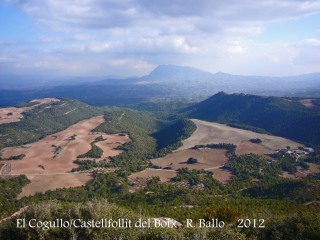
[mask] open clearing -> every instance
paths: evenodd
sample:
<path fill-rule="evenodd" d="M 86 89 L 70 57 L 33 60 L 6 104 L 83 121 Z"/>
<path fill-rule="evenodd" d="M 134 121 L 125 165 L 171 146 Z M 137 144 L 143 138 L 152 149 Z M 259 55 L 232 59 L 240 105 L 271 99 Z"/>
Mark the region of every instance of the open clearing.
<path fill-rule="evenodd" d="M 101 136 L 106 140 L 95 143 L 104 151 L 102 156 L 99 160 L 108 159 L 108 157 L 120 154 L 122 151 L 113 149 L 131 140 L 128 135 L 122 136 L 115 134 L 111 135 L 99 132 L 90 132 L 95 128 L 105 121 L 102 115 L 81 121 L 60 132 L 48 136 L 36 142 L 26 145 L 5 148 L 0 152 L 3 159 L 22 154 L 26 156 L 21 160 L 0 161 L 0 163 L 11 163 L 11 174 L 15 175 L 24 174 L 33 182 L 23 188 L 23 193 L 25 190 L 29 194 L 44 190 L 50 190 L 65 187 L 74 187 L 83 185 L 90 177 L 79 178 L 79 176 L 74 174 L 66 175 L 60 175 L 58 174 L 69 172 L 74 168 L 79 166 L 73 162 L 78 156 L 87 152 L 91 149 L 91 144 L 97 137 Z M 55 182 L 51 184 L 46 180 L 42 180 L 47 178 Z M 32 177 L 33 174 L 44 175 L 42 176 Z"/>
<path fill-rule="evenodd" d="M 226 184 L 231 180 L 233 176 L 232 172 L 228 170 L 223 168 L 222 166 L 221 168 L 217 168 L 209 170 L 208 171 L 212 172 L 214 174 L 213 177 L 218 180 L 224 184 Z"/>
<path fill-rule="evenodd" d="M 157 169 L 145 169 L 145 170 L 135 173 L 131 174 L 129 177 L 130 179 L 141 178 L 150 178 L 155 176 L 159 176 L 161 181 L 162 182 L 166 182 L 170 181 L 170 179 L 175 177 L 176 175 L 176 171 L 171 170 Z"/>
<path fill-rule="evenodd" d="M 293 179 L 299 178 L 303 178 L 310 174 L 320 173 L 320 165 L 313 163 L 311 163 L 307 162 L 307 166 L 308 164 L 310 168 L 308 170 L 304 170 L 302 167 L 298 166 L 297 168 L 297 172 L 293 174 L 291 174 L 287 172 L 284 171 L 282 175 L 282 177 Z"/>
<path fill-rule="evenodd" d="M 145 169 L 145 170 L 131 174 L 128 178 L 131 184 L 133 184 L 134 185 L 130 186 L 129 191 L 130 192 L 132 193 L 144 188 L 147 187 L 148 181 L 150 179 L 153 177 L 157 176 L 159 177 L 161 182 L 170 182 L 172 178 L 176 177 L 177 174 L 175 170 L 155 169 Z"/>
<path fill-rule="evenodd" d="M 187 149 L 179 151 L 174 152 L 164 157 L 150 160 L 152 163 L 158 166 L 163 167 L 170 167 L 175 170 L 181 168 L 198 169 L 196 170 L 216 168 L 223 165 L 229 160 L 226 156 L 226 150 L 222 149 L 215 149 L 203 148 L 201 149 Z M 187 164 L 186 162 L 191 156 L 199 161 L 193 164 Z"/>
<path fill-rule="evenodd" d="M 310 108 L 310 107 L 314 107 L 313 100 L 314 99 L 303 99 L 299 101 L 303 106 Z"/>
<path fill-rule="evenodd" d="M 109 135 L 103 134 L 104 138 L 106 138 L 106 140 L 95 143 L 95 145 L 99 147 L 103 150 L 103 154 L 101 158 L 102 159 L 106 159 L 109 157 L 113 157 L 118 155 L 124 151 L 120 150 L 117 150 L 116 148 L 130 141 L 129 135 L 121 136 L 117 134 Z"/>
<path fill-rule="evenodd" d="M 272 151 L 270 152 L 270 149 L 265 146 L 261 144 L 251 143 L 253 142 L 247 141 L 243 141 L 237 146 L 236 153 L 238 155 L 242 155 L 246 154 L 253 153 L 260 155 L 264 155 L 265 157 L 269 158 L 271 157 L 267 156 L 265 155 L 273 152 L 274 154 L 274 151 Z"/>
<path fill-rule="evenodd" d="M 320 165 L 313 163 L 307 163 L 309 166 L 310 167 L 309 170 L 306 171 L 309 171 L 311 173 L 320 173 Z"/>
<path fill-rule="evenodd" d="M 31 110 L 38 106 L 55 102 L 60 101 L 59 99 L 53 98 L 45 98 L 41 99 L 35 99 L 29 102 L 34 102 L 38 103 L 34 105 L 29 107 L 24 107 L 18 108 L 14 107 L 0 108 L 0 124 L 10 123 L 12 122 L 16 122 L 20 121 L 23 117 L 23 113 Z"/>
<path fill-rule="evenodd" d="M 225 184 L 231 179 L 233 175 L 230 171 L 223 168 L 224 164 L 228 161 L 226 154 L 226 150 L 221 149 L 200 148 L 202 149 L 186 149 L 174 152 L 169 154 L 164 157 L 150 160 L 153 164 L 162 167 L 170 167 L 175 170 L 177 170 L 180 168 L 184 168 L 200 170 L 203 169 L 214 173 L 213 177 L 221 182 Z M 196 158 L 199 162 L 192 164 L 187 164 L 186 161 L 191 157 Z M 162 178 L 165 172 L 158 171 L 153 173 Z"/>
<path fill-rule="evenodd" d="M 281 149 L 285 148 L 289 146 L 294 149 L 302 145 L 295 142 L 284 138 L 265 134 L 256 133 L 251 131 L 235 128 L 230 127 L 226 125 L 212 122 L 208 122 L 200 120 L 194 119 L 190 119 L 195 123 L 197 127 L 196 131 L 192 135 L 192 136 L 182 142 L 184 144 L 176 151 L 187 149 L 192 147 L 196 145 L 207 144 L 230 143 L 234 144 L 240 147 L 238 151 L 247 152 L 246 149 L 250 149 L 250 152 L 260 154 L 266 154 L 273 153 L 277 149 Z M 248 144 L 249 140 L 254 138 L 258 138 L 262 140 L 262 143 L 254 145 Z M 256 148 L 251 148 L 256 145 Z"/>
<path fill-rule="evenodd" d="M 50 176 L 42 175 L 33 176 L 31 175 L 27 175 L 28 179 L 32 182 L 24 187 L 23 186 L 22 192 L 17 196 L 17 200 L 27 196 L 33 195 L 37 192 L 39 192 L 43 193 L 49 190 L 53 190 L 61 188 L 69 188 L 73 187 L 82 186 L 86 184 L 88 182 L 93 179 L 91 175 L 91 173 L 80 173 L 79 174 L 75 174 L 53 175 L 48 175 Z"/>

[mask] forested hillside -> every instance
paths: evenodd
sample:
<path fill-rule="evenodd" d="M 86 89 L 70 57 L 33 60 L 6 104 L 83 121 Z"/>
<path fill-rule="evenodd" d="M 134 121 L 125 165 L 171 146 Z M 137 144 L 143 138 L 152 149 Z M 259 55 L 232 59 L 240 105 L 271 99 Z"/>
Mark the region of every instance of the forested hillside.
<path fill-rule="evenodd" d="M 229 95 L 222 92 L 211 97 L 206 100 L 180 111 L 180 113 L 190 117 L 203 120 L 237 124 L 240 128 L 242 123 L 244 124 L 263 129 L 272 134 L 307 143 L 320 144 L 320 106 L 317 99 L 313 100 L 313 107 L 307 107 L 301 104 L 297 98 L 264 97 L 251 95 L 239 94 L 233 94 Z"/>
<path fill-rule="evenodd" d="M 123 109 L 115 111 L 106 114 L 105 116 L 106 122 L 102 124 L 93 131 L 103 132 L 112 134 L 117 133 L 128 133 L 131 139 L 131 141 L 120 148 L 125 152 L 117 156 L 112 158 L 111 162 L 113 166 L 120 167 L 127 170 L 131 171 L 135 171 L 140 170 L 146 167 L 148 163 L 147 160 L 147 156 L 153 153 L 156 149 L 156 143 L 155 139 L 150 136 L 153 133 L 159 130 L 162 125 L 162 123 L 154 118 L 149 114 L 135 111 Z"/>
<path fill-rule="evenodd" d="M 16 199 L 16 197 L 21 191 L 22 187 L 30 182 L 24 175 L 21 175 L 14 178 L 5 179 L 1 178 L 0 179 L 0 184 L 1 188 L 0 195 L 0 201 L 1 205 L 0 210 L 0 219 L 5 216 L 14 211 L 17 211 L 20 206 L 21 206 Z"/>
<path fill-rule="evenodd" d="M 60 131 L 79 121 L 98 115 L 103 114 L 103 109 L 91 106 L 76 100 L 66 99 L 62 99 L 58 102 L 39 106 L 30 111 L 23 113 L 24 117 L 18 122 L 9 123 L 0 125 L 0 149 L 9 146 L 15 146 L 32 142 L 55 132 Z M 27 104 L 26 102 L 23 106 Z"/>
<path fill-rule="evenodd" d="M 120 109 L 115 111 L 109 112 L 105 115 L 106 122 L 102 124 L 94 130 L 107 133 L 128 133 L 132 141 L 119 148 L 125 152 L 111 159 L 111 165 L 113 166 L 120 167 L 129 171 L 135 171 L 143 169 L 149 165 L 148 159 L 169 153 L 177 148 L 181 145 L 181 141 L 186 138 L 189 137 L 196 128 L 195 124 L 188 120 L 180 120 L 173 122 L 162 121 L 155 118 L 151 114 L 125 109 Z"/>
<path fill-rule="evenodd" d="M 178 148 L 182 145 L 182 140 L 187 138 L 191 136 L 192 133 L 196 130 L 196 126 L 192 121 L 183 119 L 184 120 L 179 120 L 173 124 L 157 132 L 152 135 L 157 141 L 157 147 L 158 153 L 154 156 L 159 157 L 169 153 L 173 150 L 177 149 Z"/>

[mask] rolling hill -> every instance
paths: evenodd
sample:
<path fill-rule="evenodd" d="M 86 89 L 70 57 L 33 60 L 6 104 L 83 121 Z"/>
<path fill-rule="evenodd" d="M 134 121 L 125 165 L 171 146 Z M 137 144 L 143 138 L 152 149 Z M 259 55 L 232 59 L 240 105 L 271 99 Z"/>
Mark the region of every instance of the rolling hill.
<path fill-rule="evenodd" d="M 0 148 L 11 146 L 15 146 L 32 142 L 55 132 L 60 131 L 70 126 L 75 123 L 88 118 L 102 114 L 105 111 L 96 107 L 93 107 L 79 101 L 70 99 L 61 99 L 58 101 L 53 103 L 40 105 L 29 111 L 24 112 L 21 121 L 3 124 L 0 124 Z M 21 104 L 18 106 L 28 105 L 28 101 L 27 103 Z"/>
<path fill-rule="evenodd" d="M 301 99 L 294 98 L 264 97 L 252 95 L 240 94 L 228 94 L 221 92 L 203 101 L 184 109 L 180 113 L 189 117 L 209 121 L 213 121 L 225 123 L 233 123 L 233 126 L 238 126 L 249 125 L 254 127 L 263 129 L 273 134 L 285 137 L 290 139 L 308 143 L 320 144 L 320 108 L 318 99 L 312 100 L 312 106 L 305 106 L 301 103 Z"/>

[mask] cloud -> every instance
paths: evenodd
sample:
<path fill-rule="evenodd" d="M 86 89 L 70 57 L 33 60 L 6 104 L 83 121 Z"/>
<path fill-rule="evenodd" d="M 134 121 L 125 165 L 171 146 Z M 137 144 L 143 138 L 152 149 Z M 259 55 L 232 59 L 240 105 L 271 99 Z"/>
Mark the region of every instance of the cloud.
<path fill-rule="evenodd" d="M 301 45 L 306 45 L 310 46 L 319 47 L 320 45 L 320 40 L 318 39 L 312 38 L 308 38 L 310 39 L 306 39 L 301 42 L 303 44 Z"/>
<path fill-rule="evenodd" d="M 201 31 L 201 26 L 210 25 L 215 29 L 231 28 L 244 23 L 259 23 L 297 17 L 319 11 L 320 7 L 320 1 L 307 1 L 285 0 L 279 2 L 275 0 L 253 1 L 246 0 L 240 1 L 234 0 L 230 1 L 216 0 L 215 1 L 209 0 L 198 1 L 190 0 L 164 0 L 160 1 L 152 0 L 124 0 L 120 1 L 110 0 L 84 0 L 80 1 L 72 0 L 68 1 L 46 0 L 39 1 L 35 0 L 23 1 L 25 0 L 8 0 L 18 6 L 26 13 L 34 17 L 40 22 L 49 26 L 59 28 L 58 25 L 69 28 L 107 29 L 114 28 L 127 28 L 127 27 L 148 25 L 159 26 L 163 25 L 164 20 L 168 20 L 173 24 L 178 24 L 180 28 L 184 23 L 182 20 L 193 23 Z"/>
<path fill-rule="evenodd" d="M 60 38 L 55 38 L 43 36 L 38 39 L 43 43 L 55 43 L 60 42 L 63 40 Z"/>
<path fill-rule="evenodd" d="M 92 43 L 89 47 L 90 50 L 94 52 L 102 52 L 108 50 L 110 48 L 110 44 L 106 42 L 94 42 L 96 43 Z"/>
<path fill-rule="evenodd" d="M 267 24 L 305 17 L 320 12 L 320 2 L 315 0 L 306 1 L 288 0 L 263 0 L 259 1 L 245 0 L 240 1 L 206 0 L 199 1 L 189 0 L 120 0 L 71 0 L 67 1 L 59 0 L 5 0 L 22 11 L 33 20 L 35 28 L 39 31 L 32 39 L 13 41 L 9 44 L 0 39 L 1 51 L 1 63 L 10 59 L 12 64 L 19 65 L 19 69 L 53 69 L 64 72 L 77 71 L 84 73 L 110 74 L 117 68 L 121 73 L 128 72 L 128 75 L 144 73 L 158 64 L 167 63 L 196 66 L 212 72 L 221 70 L 236 73 L 260 71 L 265 74 L 274 66 L 282 66 L 284 71 L 288 71 L 292 64 L 303 65 L 302 60 L 312 64 L 314 70 L 319 64 L 313 56 L 318 56 L 311 51 L 318 51 L 319 41 L 317 37 L 307 38 L 302 41 L 294 41 L 286 43 L 261 43 L 253 38 L 265 33 L 264 29 Z M 258 64 L 266 67 L 255 68 Z"/>
<path fill-rule="evenodd" d="M 88 0 L 77 1 L 73 0 L 69 1 L 44 0 L 40 2 L 35 0 L 26 1 L 20 0 L 12 0 L 11 2 L 15 3 L 18 6 L 27 14 L 36 18 L 39 22 L 55 29 L 76 28 L 94 28 L 99 29 L 103 28 L 124 27 L 133 24 L 136 18 L 132 7 L 134 1 L 130 1 L 96 0 L 98 1 Z"/>
<path fill-rule="evenodd" d="M 245 52 L 243 48 L 239 45 L 235 46 L 233 46 L 228 48 L 227 51 L 231 53 L 237 54 L 241 54 Z"/>
<path fill-rule="evenodd" d="M 314 66 L 319 67 L 320 65 L 320 39 L 310 38 L 301 41 L 292 45 L 291 47 L 296 49 L 297 55 L 296 53 L 296 58 L 294 59 L 294 63 L 298 65 L 309 66 Z"/>
<path fill-rule="evenodd" d="M 135 69 L 144 70 L 150 70 L 153 66 L 145 61 L 144 61 L 140 59 L 114 59 L 109 61 L 109 63 L 113 66 L 117 67 L 128 66 L 128 65 L 132 67 L 131 68 Z"/>

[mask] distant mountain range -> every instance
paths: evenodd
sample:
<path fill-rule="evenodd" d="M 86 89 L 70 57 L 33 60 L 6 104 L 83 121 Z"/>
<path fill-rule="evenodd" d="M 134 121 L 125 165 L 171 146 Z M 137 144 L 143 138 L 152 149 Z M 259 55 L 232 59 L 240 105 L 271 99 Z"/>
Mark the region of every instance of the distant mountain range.
<path fill-rule="evenodd" d="M 273 96 L 289 96 L 320 97 L 320 73 L 309 74 L 289 77 L 275 77 L 247 76 L 233 75 L 219 72 L 214 74 L 189 67 L 185 67 L 172 65 L 160 65 L 149 74 L 145 76 L 122 79 L 116 78 L 110 78 L 103 80 L 97 80 L 97 78 L 75 78 L 71 81 L 64 81 L 60 78 L 55 81 L 51 79 L 27 78 L 21 77 L 21 79 L 0 76 L 0 106 L 11 105 L 24 100 L 40 97 L 64 97 L 77 99 L 93 105 L 108 105 L 127 106 L 138 103 L 152 101 L 176 99 L 182 99 L 194 101 L 202 100 L 212 95 L 221 91 L 228 93 L 242 93 Z"/>
<path fill-rule="evenodd" d="M 185 67 L 170 65 L 160 65 L 148 75 L 144 76 L 137 80 L 137 83 L 142 83 L 146 84 L 155 83 L 173 86 L 178 96 L 179 94 L 184 95 L 206 97 L 215 93 L 222 91 L 229 93 L 248 93 L 262 95 L 284 96 L 313 95 L 320 96 L 320 73 L 315 73 L 295 76 L 281 77 L 246 76 L 235 75 L 219 72 L 214 74 L 189 67 Z"/>

